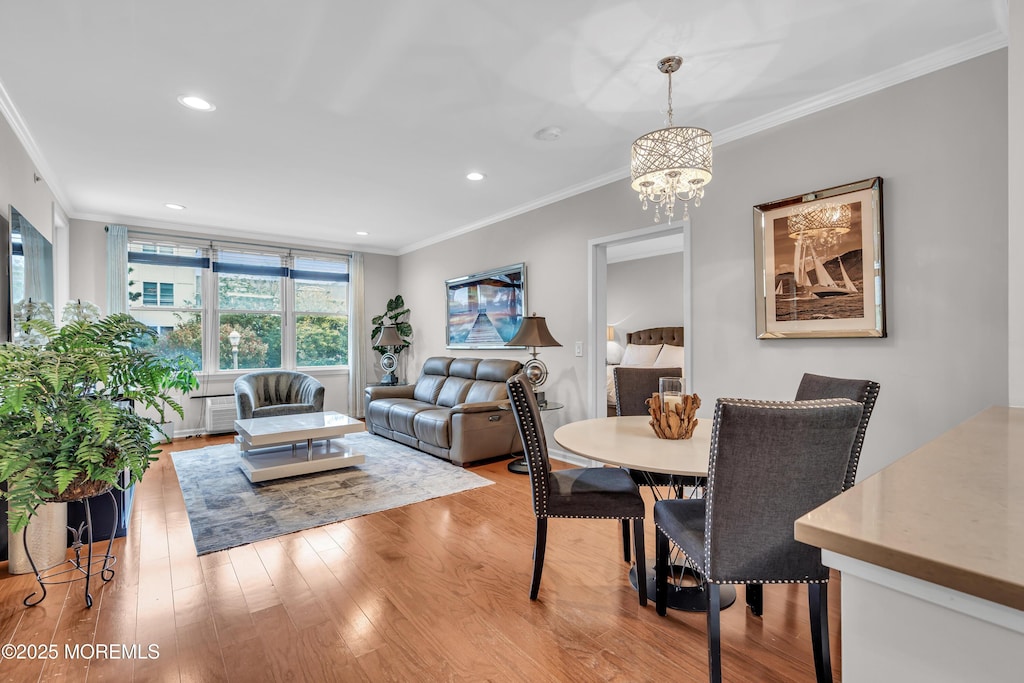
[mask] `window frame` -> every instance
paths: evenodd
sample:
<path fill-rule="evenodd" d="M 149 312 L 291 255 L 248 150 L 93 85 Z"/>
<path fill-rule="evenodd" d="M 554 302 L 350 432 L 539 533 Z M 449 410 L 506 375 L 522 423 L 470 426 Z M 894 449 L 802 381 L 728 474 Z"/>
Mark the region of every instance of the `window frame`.
<path fill-rule="evenodd" d="M 144 311 L 199 313 L 202 332 L 202 373 L 209 376 L 240 374 L 262 368 L 220 369 L 220 320 L 224 314 L 258 314 L 279 315 L 281 322 L 281 365 L 265 369 L 303 370 L 325 374 L 348 373 L 349 363 L 334 365 L 298 365 L 297 332 L 297 318 L 301 315 L 337 315 L 315 311 L 296 311 L 296 282 L 309 278 L 292 277 L 296 258 L 321 260 L 343 264 L 335 276 L 346 283 L 344 300 L 340 302 L 344 312 L 339 315 L 350 322 L 352 305 L 350 280 L 351 254 L 340 252 L 311 252 L 283 249 L 270 246 L 224 242 L 201 242 L 172 236 L 156 237 L 150 233 L 142 234 L 129 231 L 128 244 L 155 245 L 155 250 L 144 250 L 147 255 L 172 253 L 177 248 L 198 249 L 207 262 L 205 266 L 194 266 L 201 271 L 198 289 L 202 305 L 197 308 L 161 305 L 158 286 L 158 300 L 155 306 L 129 305 L 129 312 Z M 284 273 L 280 278 L 280 310 L 263 309 L 255 310 L 221 308 L 219 299 L 220 273 L 216 266 L 218 254 L 223 252 L 258 254 L 279 257 Z"/>

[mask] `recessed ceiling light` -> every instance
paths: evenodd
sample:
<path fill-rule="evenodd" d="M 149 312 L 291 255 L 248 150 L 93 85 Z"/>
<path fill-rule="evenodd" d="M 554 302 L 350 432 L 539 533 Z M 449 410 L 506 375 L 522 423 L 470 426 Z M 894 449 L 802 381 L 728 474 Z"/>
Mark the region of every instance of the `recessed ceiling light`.
<path fill-rule="evenodd" d="M 164 206 L 169 209 L 176 210 L 183 210 L 186 208 L 184 205 L 173 203 L 165 203 Z"/>
<path fill-rule="evenodd" d="M 367 236 L 369 233 L 365 231 L 358 231 L 357 230 L 356 235 L 361 236 Z"/>
<path fill-rule="evenodd" d="M 196 96 L 180 95 L 177 98 L 178 102 L 184 106 L 195 111 L 208 112 L 214 111 L 217 108 L 211 103 L 206 100 Z"/>
<path fill-rule="evenodd" d="M 467 173 L 466 178 L 472 181 L 479 181 L 483 180 L 486 176 L 482 173 L 473 171 L 475 172 Z"/>
<path fill-rule="evenodd" d="M 559 139 L 562 134 L 562 129 L 557 126 L 548 126 L 538 130 L 534 134 L 534 138 L 541 141 L 554 141 Z"/>

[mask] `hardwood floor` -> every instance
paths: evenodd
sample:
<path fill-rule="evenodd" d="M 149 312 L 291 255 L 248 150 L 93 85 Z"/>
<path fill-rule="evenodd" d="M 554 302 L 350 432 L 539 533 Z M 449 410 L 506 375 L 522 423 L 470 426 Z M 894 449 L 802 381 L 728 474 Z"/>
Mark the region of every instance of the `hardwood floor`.
<path fill-rule="evenodd" d="M 707 680 L 705 615 L 674 612 L 658 618 L 652 604 L 639 608 L 621 556 L 621 532 L 614 521 L 554 520 L 549 523 L 548 548 L 538 602 L 528 600 L 534 527 L 528 477 L 507 472 L 505 460 L 471 469 L 495 485 L 198 557 L 171 458 L 161 457 L 138 487 L 128 537 L 115 541 L 116 575 L 108 585 L 93 588 L 94 607 L 85 608 L 81 583 L 54 587 L 41 605 L 27 609 L 21 602 L 36 586 L 32 575 L 9 576 L 0 562 L 0 644 L 56 646 L 54 659 L 0 660 L 0 681 L 64 681 L 600 681 Z M 726 681 L 814 681 L 805 587 L 801 585 L 769 585 L 764 588 L 765 617 L 753 617 L 743 604 L 743 587 L 735 605 L 722 613 L 723 673 Z M 840 676 L 839 583 L 835 576 L 829 588 L 832 662 L 836 681 Z M 138 646 L 148 658 L 99 657 L 86 645 Z M 167 450 L 189 450 L 230 438 L 176 440 Z M 65 649 L 79 646 L 79 657 L 68 657 Z M 654 549 L 650 522 L 646 547 Z"/>

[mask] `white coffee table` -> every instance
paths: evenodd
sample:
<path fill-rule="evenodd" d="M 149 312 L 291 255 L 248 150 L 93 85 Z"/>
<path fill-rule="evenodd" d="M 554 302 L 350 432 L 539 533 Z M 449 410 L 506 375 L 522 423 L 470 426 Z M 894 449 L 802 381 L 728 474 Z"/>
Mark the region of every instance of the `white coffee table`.
<path fill-rule="evenodd" d="M 237 420 L 234 427 L 238 433 L 236 441 L 239 450 L 241 468 L 252 483 L 331 470 L 362 464 L 365 460 L 365 455 L 353 453 L 343 440 L 345 434 L 365 431 L 365 425 L 361 421 L 333 411 Z M 296 447 L 304 442 L 305 450 Z"/>

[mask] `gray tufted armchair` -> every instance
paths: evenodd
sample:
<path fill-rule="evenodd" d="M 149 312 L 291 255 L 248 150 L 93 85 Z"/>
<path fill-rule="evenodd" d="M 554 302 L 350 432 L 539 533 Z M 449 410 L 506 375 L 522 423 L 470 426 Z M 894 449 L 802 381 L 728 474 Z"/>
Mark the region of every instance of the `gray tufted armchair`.
<path fill-rule="evenodd" d="M 319 412 L 323 411 L 325 389 L 318 380 L 301 372 L 277 369 L 256 371 L 240 376 L 234 383 L 237 412 L 237 419 L 244 419 Z"/>

